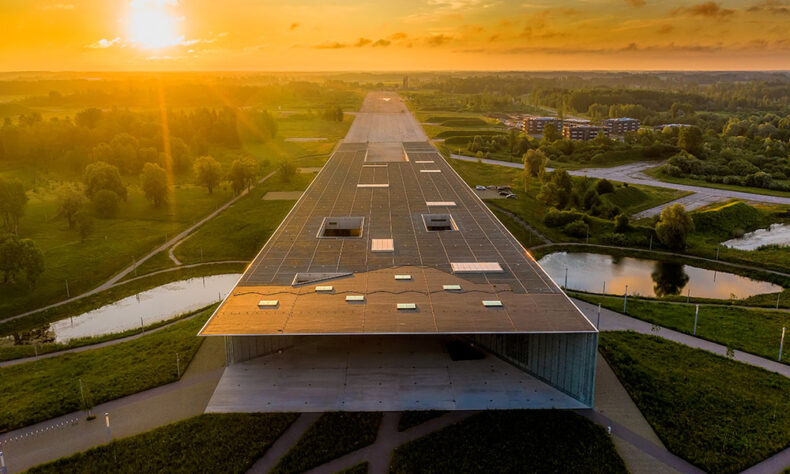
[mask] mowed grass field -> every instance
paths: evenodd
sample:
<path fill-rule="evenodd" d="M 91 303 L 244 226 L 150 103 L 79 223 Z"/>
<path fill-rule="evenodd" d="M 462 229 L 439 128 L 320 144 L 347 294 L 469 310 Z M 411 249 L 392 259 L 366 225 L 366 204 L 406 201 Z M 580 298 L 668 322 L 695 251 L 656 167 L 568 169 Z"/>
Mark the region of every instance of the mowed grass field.
<path fill-rule="evenodd" d="M 157 472 L 228 472 L 239 473 L 247 471 L 257 459 L 263 456 L 271 446 L 296 418 L 294 414 L 205 414 L 147 432 L 123 439 L 31 469 L 29 473 L 98 472 L 146 473 Z"/>
<path fill-rule="evenodd" d="M 790 446 L 790 380 L 778 374 L 656 337 L 629 332 L 602 332 L 599 349 L 644 416 L 669 450 L 708 472 L 725 473 L 739 472 Z"/>
<path fill-rule="evenodd" d="M 3 388 L 0 392 L 0 432 L 25 426 L 83 409 L 79 380 L 82 380 L 84 395 L 89 406 L 95 405 L 172 382 L 178 380 L 177 353 L 180 360 L 182 375 L 204 339 L 195 336 L 213 310 L 213 305 L 195 317 L 134 340 L 78 353 L 67 354 L 4 368 L 0 368 L 0 378 L 3 382 Z"/>
<path fill-rule="evenodd" d="M 774 360 L 778 357 L 782 328 L 790 325 L 790 313 L 770 310 L 755 310 L 731 306 L 700 305 L 696 336 L 738 350 L 750 353 Z M 694 332 L 695 304 L 677 304 L 648 300 L 629 298 L 626 314 L 645 321 L 689 334 Z M 622 313 L 623 303 L 622 297 L 603 297 L 589 294 L 577 293 L 575 297 L 594 304 L 601 303 L 603 307 Z M 785 351 L 781 360 L 786 363 L 790 363 L 790 351 Z"/>

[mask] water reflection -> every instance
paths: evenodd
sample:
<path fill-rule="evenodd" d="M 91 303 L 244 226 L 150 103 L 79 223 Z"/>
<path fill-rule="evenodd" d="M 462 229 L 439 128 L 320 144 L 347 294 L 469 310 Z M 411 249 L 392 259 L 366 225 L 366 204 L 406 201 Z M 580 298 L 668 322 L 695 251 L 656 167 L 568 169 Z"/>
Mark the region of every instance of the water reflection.
<path fill-rule="evenodd" d="M 120 300 L 116 302 L 76 316 L 51 323 L 48 328 L 43 328 L 46 334 L 32 334 L 42 332 L 41 328 L 19 336 L 24 338 L 29 335 L 38 342 L 66 342 L 72 339 L 122 332 L 173 318 L 177 316 L 206 306 L 216 302 L 230 291 L 240 276 L 236 274 L 226 274 L 188 279 L 163 285 Z"/>
<path fill-rule="evenodd" d="M 566 267 L 568 271 L 568 288 L 582 291 L 601 292 L 605 288 L 606 293 L 615 294 L 623 294 L 627 284 L 629 293 L 645 296 L 659 296 L 685 294 L 698 297 L 725 299 L 733 297 L 742 298 L 757 294 L 779 292 L 783 288 L 772 283 L 755 280 L 730 273 L 717 272 L 687 265 L 667 263 L 654 260 L 625 257 L 615 257 L 603 254 L 558 252 L 544 256 L 539 262 L 557 284 L 563 284 Z"/>
<path fill-rule="evenodd" d="M 760 247 L 768 245 L 790 246 L 790 225 L 782 224 L 773 224 L 767 229 L 759 229 L 744 235 L 743 237 L 726 241 L 721 244 L 727 247 L 743 250 L 754 250 Z"/>

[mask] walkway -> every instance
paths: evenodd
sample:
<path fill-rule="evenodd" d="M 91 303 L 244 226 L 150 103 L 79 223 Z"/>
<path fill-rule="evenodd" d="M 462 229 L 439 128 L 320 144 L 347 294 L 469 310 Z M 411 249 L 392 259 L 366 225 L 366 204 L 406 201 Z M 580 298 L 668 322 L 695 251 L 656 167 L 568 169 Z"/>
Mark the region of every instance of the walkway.
<path fill-rule="evenodd" d="M 0 435 L 0 449 L 4 454 L 9 473 L 20 472 L 33 466 L 89 449 L 107 442 L 107 433 L 102 414 L 109 413 L 113 438 L 120 438 L 145 432 L 164 425 L 202 414 L 224 369 L 224 342 L 222 338 L 206 338 L 180 381 L 111 401 L 94 407 L 92 411 L 98 418 L 87 422 L 83 410 Z"/>
<path fill-rule="evenodd" d="M 728 348 L 723 345 L 702 339 L 625 315 L 605 308 L 601 308 L 600 330 L 604 331 L 623 330 L 629 330 L 644 334 L 655 335 L 687 346 L 704 350 L 727 357 Z M 735 350 L 732 359 L 773 372 L 790 378 L 790 365 L 767 359 L 744 352 Z M 578 299 L 570 298 L 593 323 L 597 322 L 597 306 Z"/>

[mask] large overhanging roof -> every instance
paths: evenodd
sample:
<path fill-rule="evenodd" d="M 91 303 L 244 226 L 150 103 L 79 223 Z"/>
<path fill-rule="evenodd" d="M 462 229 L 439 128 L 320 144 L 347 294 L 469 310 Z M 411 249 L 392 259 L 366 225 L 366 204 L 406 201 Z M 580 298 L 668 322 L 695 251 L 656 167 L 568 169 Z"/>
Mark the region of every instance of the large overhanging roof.
<path fill-rule="evenodd" d="M 422 129 L 395 94 L 369 94 L 344 143 L 340 145 L 296 205 L 245 272 L 239 282 L 199 334 L 204 335 L 345 334 L 428 334 L 592 332 L 596 330 L 428 141 L 424 141 Z M 371 142 L 375 151 L 375 162 L 367 161 Z"/>

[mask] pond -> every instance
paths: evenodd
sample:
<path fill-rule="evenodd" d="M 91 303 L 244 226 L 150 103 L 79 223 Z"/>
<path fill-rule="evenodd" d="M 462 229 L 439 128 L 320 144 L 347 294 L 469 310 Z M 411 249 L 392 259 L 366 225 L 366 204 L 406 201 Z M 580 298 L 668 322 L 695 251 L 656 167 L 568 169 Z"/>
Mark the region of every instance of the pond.
<path fill-rule="evenodd" d="M 217 302 L 231 291 L 240 276 L 238 273 L 194 278 L 166 284 L 137 294 L 74 317 L 54 322 L 49 325 L 47 338 L 62 343 L 75 338 L 88 337 L 120 332 L 141 327 L 141 323 L 146 326 L 158 322 L 168 320 L 180 315 L 209 305 Z"/>
<path fill-rule="evenodd" d="M 754 250 L 760 247 L 768 245 L 790 246 L 790 225 L 782 224 L 772 224 L 768 229 L 759 229 L 752 232 L 746 233 L 743 237 L 729 240 L 722 243 L 726 247 L 743 250 Z"/>
<path fill-rule="evenodd" d="M 558 285 L 564 285 L 566 267 L 568 271 L 568 289 L 600 293 L 604 290 L 609 294 L 623 294 L 628 284 L 628 295 L 654 296 L 687 295 L 689 291 L 692 297 L 728 299 L 733 295 L 737 298 L 742 298 L 757 294 L 777 292 L 781 291 L 782 287 L 768 282 L 760 281 L 730 273 L 708 270 L 688 265 L 664 262 L 648 259 L 625 257 L 615 257 L 607 254 L 558 252 L 544 256 L 539 262 Z"/>

